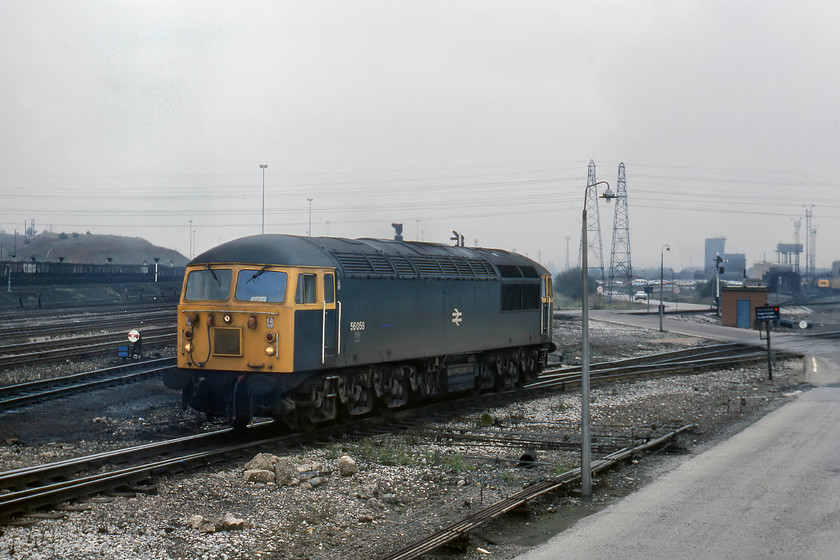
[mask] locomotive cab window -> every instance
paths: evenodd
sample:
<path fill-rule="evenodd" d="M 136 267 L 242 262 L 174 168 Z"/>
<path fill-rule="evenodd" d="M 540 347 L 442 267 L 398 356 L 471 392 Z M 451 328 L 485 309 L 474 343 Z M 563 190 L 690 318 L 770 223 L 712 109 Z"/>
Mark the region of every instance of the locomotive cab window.
<path fill-rule="evenodd" d="M 552 280 L 550 276 L 545 276 L 542 278 L 541 289 L 541 298 L 545 299 L 546 298 L 553 298 L 552 284 Z"/>
<path fill-rule="evenodd" d="M 287 272 L 273 271 L 262 269 L 243 269 L 238 272 L 235 294 L 235 299 L 239 301 L 267 302 L 279 303 L 284 301 L 287 283 Z"/>
<path fill-rule="evenodd" d="M 324 274 L 324 301 L 329 304 L 330 303 L 334 303 L 335 299 L 334 282 L 334 278 L 333 274 Z"/>
<path fill-rule="evenodd" d="M 184 298 L 187 301 L 218 300 L 227 300 L 229 296 L 232 280 L 232 269 L 213 269 L 207 268 L 189 271 Z"/>
<path fill-rule="evenodd" d="M 316 303 L 316 282 L 317 278 L 316 274 L 302 273 L 298 275 L 297 289 L 296 292 L 295 303 L 300 304 L 307 304 Z"/>

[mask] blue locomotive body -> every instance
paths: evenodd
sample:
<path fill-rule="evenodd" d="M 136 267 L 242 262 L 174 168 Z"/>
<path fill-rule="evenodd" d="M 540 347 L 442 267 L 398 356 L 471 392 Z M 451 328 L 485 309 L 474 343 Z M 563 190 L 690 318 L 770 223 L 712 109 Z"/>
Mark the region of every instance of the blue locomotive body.
<path fill-rule="evenodd" d="M 364 414 L 377 405 L 390 408 L 452 392 L 508 386 L 537 376 L 553 347 L 551 340 L 552 294 L 550 273 L 535 261 L 507 251 L 412 242 L 264 235 L 236 240 L 207 251 L 188 264 L 179 312 L 179 370 L 168 376 L 167 385 L 184 390 L 184 403 L 212 414 L 227 415 L 240 420 L 258 416 L 326 421 L 339 413 Z M 269 292 L 248 296 L 268 273 L 281 280 Z M 201 279 L 212 287 L 206 298 L 197 287 Z M 211 277 L 230 279 L 230 285 L 216 287 Z"/>

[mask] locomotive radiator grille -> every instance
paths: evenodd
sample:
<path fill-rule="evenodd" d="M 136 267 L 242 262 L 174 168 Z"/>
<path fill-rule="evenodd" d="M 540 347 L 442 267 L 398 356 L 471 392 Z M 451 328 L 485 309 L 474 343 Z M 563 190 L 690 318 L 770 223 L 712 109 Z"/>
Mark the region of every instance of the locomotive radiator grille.
<path fill-rule="evenodd" d="M 214 329 L 213 340 L 213 354 L 221 356 L 241 356 L 241 329 L 235 328 L 226 328 L 218 327 Z"/>

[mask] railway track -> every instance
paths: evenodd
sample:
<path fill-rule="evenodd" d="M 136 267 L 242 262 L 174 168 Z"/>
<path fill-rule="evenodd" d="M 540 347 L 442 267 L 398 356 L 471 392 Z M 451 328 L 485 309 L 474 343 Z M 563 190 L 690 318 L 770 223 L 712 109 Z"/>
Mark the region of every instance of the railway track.
<path fill-rule="evenodd" d="M 182 470 L 196 463 L 206 464 L 259 442 L 234 445 L 224 445 L 225 439 L 230 437 L 232 429 L 188 436 L 164 442 L 159 442 L 9 471 L 0 474 L 0 520 L 39 508 L 105 491 L 130 488 L 135 490 L 148 482 L 154 473 L 171 472 Z M 213 447 L 211 450 L 195 451 L 195 447 L 203 443 Z"/>
<path fill-rule="evenodd" d="M 32 342 L 8 345 L 0 347 L 0 369 L 16 366 L 50 362 L 63 359 L 108 354 L 115 355 L 119 345 L 126 345 L 126 333 L 112 333 L 110 334 L 91 335 L 38 342 Z M 159 347 L 173 345 L 175 338 L 176 326 L 154 327 L 141 330 L 143 348 Z"/>
<path fill-rule="evenodd" d="M 63 318 L 39 325 L 23 324 L 6 324 L 0 327 L 0 349 L 13 343 L 28 339 L 60 335 L 68 335 L 79 332 L 88 332 L 104 330 L 111 330 L 121 327 L 127 329 L 136 328 L 145 324 L 166 322 L 175 325 L 175 313 L 173 309 L 144 312 L 135 312 L 118 315 L 94 316 L 79 316 L 71 318 Z"/>
<path fill-rule="evenodd" d="M 100 369 L 47 379 L 0 387 L 0 411 L 11 408 L 55 398 L 60 398 L 69 394 L 142 380 L 152 375 L 159 375 L 177 364 L 173 357 L 154 360 Z M 739 344 L 720 344 L 684 350 L 680 350 L 611 362 L 596 363 L 590 366 L 592 380 L 615 380 L 637 376 L 656 374 L 679 373 L 687 369 L 695 369 L 725 366 L 732 358 L 744 363 L 766 358 L 764 352 L 746 351 Z M 537 381 L 526 386 L 526 390 L 562 389 L 580 382 L 580 366 L 546 370 Z M 732 352 L 746 352 L 733 358 Z M 0 367 L 4 357 L 0 356 Z"/>
<path fill-rule="evenodd" d="M 616 381 L 644 376 L 682 374 L 711 369 L 717 369 L 766 360 L 767 355 L 765 351 L 735 343 L 725 343 L 656 354 L 609 362 L 601 362 L 590 365 L 590 378 L 593 383 L 601 381 Z M 536 381 L 526 386 L 530 389 L 565 389 L 567 385 L 574 386 L 581 382 L 581 366 L 562 367 L 544 371 Z"/>
<path fill-rule="evenodd" d="M 428 536 L 383 557 L 379 560 L 415 560 L 428 553 L 493 519 L 542 495 L 571 485 L 579 480 L 581 475 L 580 468 L 576 468 L 551 479 L 527 487 L 521 491 L 476 512 Z M 592 470 L 595 475 L 649 451 L 660 448 L 680 434 L 691 429 L 693 425 L 687 425 L 657 438 L 633 447 L 622 449 L 592 462 Z"/>
<path fill-rule="evenodd" d="M 58 377 L 4 386 L 0 387 L 0 411 L 47 400 L 66 396 L 70 394 L 121 384 L 134 382 L 161 374 L 176 365 L 175 358 L 162 358 L 158 359 L 105 368 Z"/>
<path fill-rule="evenodd" d="M 485 407 L 560 390 L 580 380 L 580 372 L 560 371 L 547 373 L 553 379 L 542 379 L 525 387 L 429 405 L 391 413 L 385 426 L 382 418 L 362 418 L 340 424 L 323 426 L 306 434 L 267 435 L 274 423 L 263 423 L 250 428 L 244 432 L 228 430 L 131 448 L 60 462 L 0 473 L 0 490 L 7 490 L 0 497 L 0 521 L 40 508 L 110 490 L 125 489 L 143 490 L 154 477 L 229 459 L 237 454 L 267 446 L 277 447 L 308 439 L 327 439 L 336 435 L 386 433 L 403 430 L 429 421 L 431 417 L 445 413 L 450 415 L 463 413 L 465 406 Z M 685 373 L 691 368 L 688 364 L 704 354 L 701 348 L 686 356 L 686 350 L 655 355 L 645 371 L 637 367 L 632 373 L 618 374 L 605 364 L 598 372 L 608 372 L 600 378 L 604 380 L 626 379 L 630 376 L 659 375 L 666 371 Z M 736 352 L 733 357 L 701 358 L 707 361 L 704 367 L 721 367 L 743 362 L 746 357 L 737 354 L 739 348 L 707 348 L 705 353 Z M 538 445 L 566 445 L 550 441 L 540 442 L 520 436 L 518 440 L 511 436 L 507 444 L 532 447 Z M 765 355 L 753 352 L 752 360 L 763 360 Z M 237 437 L 236 443 L 226 443 L 224 438 Z M 107 464 L 120 466 L 109 470 L 102 467 Z M 144 462 L 123 466 L 127 463 L 136 463 L 141 458 Z M 210 449 L 196 449 L 197 445 Z M 96 474 L 86 474 L 96 469 Z"/>
<path fill-rule="evenodd" d="M 65 320 L 77 317 L 90 317 L 94 316 L 111 317 L 125 313 L 150 312 L 161 310 L 174 310 L 178 302 L 159 303 L 161 302 L 140 303 L 136 302 L 123 302 L 118 304 L 100 305 L 80 305 L 38 309 L 13 307 L 3 309 L 4 316 L 3 325 L 15 322 L 25 322 L 37 319 L 55 320 L 59 318 Z"/>

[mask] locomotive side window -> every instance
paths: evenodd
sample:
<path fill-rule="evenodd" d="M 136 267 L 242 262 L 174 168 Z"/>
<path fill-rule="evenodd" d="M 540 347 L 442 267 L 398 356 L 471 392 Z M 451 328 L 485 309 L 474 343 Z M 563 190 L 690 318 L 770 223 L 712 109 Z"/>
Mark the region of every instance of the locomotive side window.
<path fill-rule="evenodd" d="M 302 273 L 298 275 L 298 280 L 295 301 L 295 303 L 299 304 L 316 303 L 316 282 L 317 278 L 315 274 Z"/>
<path fill-rule="evenodd" d="M 334 290 L 334 276 L 331 274 L 324 274 L 324 299 L 326 303 L 334 303 L 335 299 Z"/>
<path fill-rule="evenodd" d="M 187 278 L 187 283 L 184 298 L 187 301 L 218 300 L 227 300 L 229 296 L 230 292 L 232 277 L 232 269 L 208 269 L 199 269 L 190 271 Z"/>
<path fill-rule="evenodd" d="M 532 310 L 539 309 L 540 303 L 540 284 L 516 284 L 503 284 L 501 287 L 501 311 L 509 311 Z"/>
<path fill-rule="evenodd" d="M 239 301 L 266 302 L 280 303 L 284 301 L 287 283 L 287 273 L 278 271 L 269 271 L 264 268 L 259 270 L 247 269 L 240 270 L 237 277 L 237 283 L 235 293 L 235 299 Z"/>

